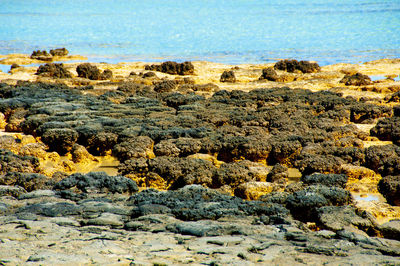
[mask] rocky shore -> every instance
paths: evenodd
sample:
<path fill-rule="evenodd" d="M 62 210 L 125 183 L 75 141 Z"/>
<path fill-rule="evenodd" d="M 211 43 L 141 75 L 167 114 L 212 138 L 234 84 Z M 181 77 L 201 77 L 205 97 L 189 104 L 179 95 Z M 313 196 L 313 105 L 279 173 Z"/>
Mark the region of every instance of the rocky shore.
<path fill-rule="evenodd" d="M 0 56 L 0 64 L 10 64 L 10 73 L 0 73 L 0 265 L 57 265 L 86 264 L 113 265 L 254 265 L 281 264 L 334 265 L 400 265 L 400 59 L 386 59 L 357 65 L 341 64 L 320 67 L 317 63 L 284 59 L 274 64 L 231 66 L 208 62 L 118 63 L 85 63 L 80 56 L 69 56 L 65 48 L 49 51 L 36 51 L 30 55 Z"/>

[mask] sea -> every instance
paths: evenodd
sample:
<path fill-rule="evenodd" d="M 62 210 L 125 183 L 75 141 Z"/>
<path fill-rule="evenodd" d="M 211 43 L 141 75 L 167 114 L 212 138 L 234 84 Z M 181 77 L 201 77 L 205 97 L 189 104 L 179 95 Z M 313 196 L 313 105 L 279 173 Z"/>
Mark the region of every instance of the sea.
<path fill-rule="evenodd" d="M 248 63 L 267 63 L 286 58 L 317 61 L 321 65 L 340 63 L 357 63 L 385 58 L 400 58 L 400 0 L 228 0 L 85 0 L 0 0 L 0 54 L 23 53 L 29 54 L 34 50 L 46 50 L 65 47 L 73 54 L 85 55 L 92 61 L 115 63 L 132 61 L 201 60 L 233 64 Z"/>

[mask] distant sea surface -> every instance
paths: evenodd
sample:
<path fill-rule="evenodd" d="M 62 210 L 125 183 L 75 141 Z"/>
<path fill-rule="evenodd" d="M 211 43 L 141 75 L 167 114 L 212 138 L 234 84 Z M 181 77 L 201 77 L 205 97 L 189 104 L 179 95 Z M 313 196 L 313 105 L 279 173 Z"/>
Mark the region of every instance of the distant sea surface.
<path fill-rule="evenodd" d="M 155 0 L 151 1 L 125 0 L 0 0 L 0 54 L 23 53 L 30 54 L 33 50 L 66 47 L 71 53 L 88 56 L 91 61 L 117 62 L 122 61 L 207 60 L 224 63 L 265 63 L 287 58 L 317 61 L 322 65 L 344 62 L 356 63 L 385 58 L 400 58 L 400 0 L 230 0 Z"/>

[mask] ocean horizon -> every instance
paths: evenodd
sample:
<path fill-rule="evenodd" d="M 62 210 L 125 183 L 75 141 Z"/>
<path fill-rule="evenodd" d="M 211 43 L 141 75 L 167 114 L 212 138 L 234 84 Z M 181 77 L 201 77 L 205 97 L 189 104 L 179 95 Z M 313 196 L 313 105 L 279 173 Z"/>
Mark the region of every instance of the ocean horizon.
<path fill-rule="evenodd" d="M 67 48 L 71 53 L 87 56 L 89 61 L 114 63 L 124 61 L 206 60 L 216 62 L 232 64 L 249 63 L 267 63 L 286 58 L 317 61 L 321 65 L 340 63 L 357 63 L 385 58 L 400 58 L 400 0 L 354 0 L 344 1 L 322 0 L 300 1 L 291 0 L 251 1 L 238 0 L 232 1 L 172 1 L 168 0 L 144 1 L 121 0 L 115 1 L 98 0 L 80 1 L 76 0 L 66 1 L 19 1 L 3 0 L 0 4 L 0 54 L 22 53 L 29 54 L 34 50 L 46 50 L 63 47 Z"/>

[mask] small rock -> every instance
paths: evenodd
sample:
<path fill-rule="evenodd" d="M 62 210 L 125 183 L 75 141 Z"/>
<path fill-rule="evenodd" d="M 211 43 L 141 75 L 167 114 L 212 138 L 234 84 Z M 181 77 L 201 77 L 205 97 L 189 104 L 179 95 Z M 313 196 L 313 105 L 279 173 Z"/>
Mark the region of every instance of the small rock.
<path fill-rule="evenodd" d="M 234 71 L 224 71 L 221 76 L 220 78 L 220 82 L 224 82 L 235 83 L 236 81 L 236 79 Z"/>

